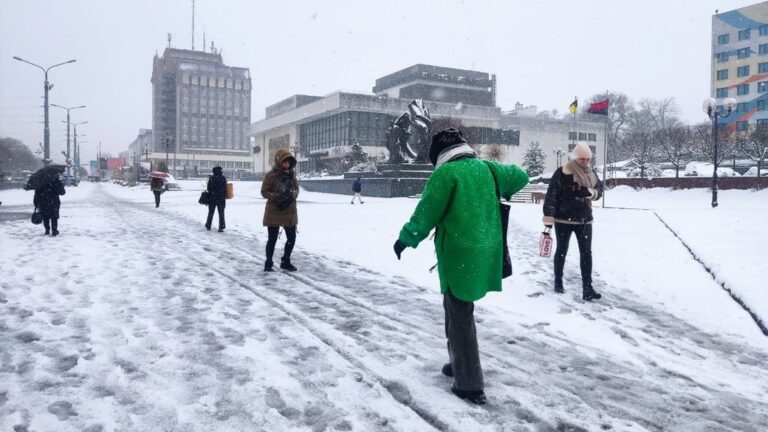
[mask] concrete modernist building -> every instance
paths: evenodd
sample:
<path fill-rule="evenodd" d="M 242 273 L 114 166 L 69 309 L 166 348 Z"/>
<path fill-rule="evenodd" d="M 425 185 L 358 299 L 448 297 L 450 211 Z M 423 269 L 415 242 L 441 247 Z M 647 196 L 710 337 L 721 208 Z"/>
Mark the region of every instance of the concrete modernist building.
<path fill-rule="evenodd" d="M 735 112 L 720 121 L 732 130 L 745 131 L 749 123 L 768 125 L 768 49 L 768 1 L 750 6 L 713 15 L 712 24 L 711 96 L 721 103 L 724 98 L 731 97 L 736 99 L 737 103 Z"/>
<path fill-rule="evenodd" d="M 138 134 L 135 140 L 130 143 L 128 153 L 132 161 L 135 156 L 136 160 L 141 160 L 153 150 L 153 135 L 151 129 L 140 129 Z"/>
<path fill-rule="evenodd" d="M 468 139 L 486 157 L 494 153 L 505 162 L 521 163 L 529 141 L 539 141 L 551 159 L 550 171 L 554 171 L 557 157 L 547 150 L 562 147 L 562 154 L 568 151 L 568 121 L 536 119 L 536 107 L 505 113 L 496 105 L 496 76 L 488 73 L 418 64 L 376 80 L 372 95 L 337 91 L 325 96 L 295 95 L 266 108 L 266 118 L 252 124 L 249 134 L 253 151 L 255 173 L 263 173 L 271 169 L 273 157 L 278 149 L 289 149 L 297 156 L 300 171 L 322 170 L 324 161 L 341 158 L 358 141 L 370 156 L 386 157 L 386 131 L 396 117 L 407 111 L 407 105 L 414 99 L 421 98 L 435 120 L 448 117 L 460 121 Z M 590 137 L 602 143 L 603 129 L 600 123 L 579 124 L 579 130 L 587 141 Z"/>
<path fill-rule="evenodd" d="M 226 174 L 236 179 L 239 173 L 251 172 L 252 160 L 246 136 L 250 122 L 251 98 L 251 81 L 248 68 L 224 66 L 221 54 L 214 49 L 210 52 L 166 48 L 161 58 L 155 55 L 153 63 L 152 85 L 153 93 L 153 144 L 149 158 L 154 161 L 165 160 L 167 155 L 170 170 L 177 174 L 182 172 L 208 174 L 211 168 L 218 165 L 223 167 Z"/>
<path fill-rule="evenodd" d="M 593 159 L 596 165 L 601 165 L 603 161 L 605 130 L 605 116 L 584 114 L 576 124 L 575 130 L 573 120 L 557 119 L 551 118 L 544 113 L 539 113 L 536 106 L 524 106 L 518 103 L 514 110 L 503 113 L 499 123 L 502 128 L 518 130 L 520 134 L 520 145 L 515 147 L 508 147 L 503 149 L 510 152 L 502 160 L 522 165 L 526 152 L 532 143 L 540 143 L 546 157 L 545 164 L 545 173 L 553 172 L 559 165 L 567 161 L 576 141 L 583 141 L 589 145 L 593 153 Z M 583 117 L 588 117 L 586 122 Z"/>

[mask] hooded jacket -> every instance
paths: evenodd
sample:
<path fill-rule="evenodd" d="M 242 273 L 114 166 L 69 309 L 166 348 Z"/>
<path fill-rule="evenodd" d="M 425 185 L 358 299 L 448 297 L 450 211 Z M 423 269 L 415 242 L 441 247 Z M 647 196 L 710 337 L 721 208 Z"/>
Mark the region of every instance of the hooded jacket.
<path fill-rule="evenodd" d="M 292 227 L 298 224 L 297 206 L 295 201 L 299 193 L 299 185 L 295 175 L 294 169 L 296 164 L 296 159 L 288 150 L 282 149 L 277 151 L 275 156 L 273 169 L 266 174 L 262 184 L 261 193 L 267 200 L 263 221 L 263 226 L 273 226 Z M 277 204 L 278 198 L 284 194 L 289 194 L 293 197 L 293 201 L 287 207 L 280 209 Z M 286 161 L 290 161 L 290 167 L 287 172 L 282 170 L 282 164 Z"/>
<path fill-rule="evenodd" d="M 207 190 L 209 193 L 209 205 L 226 203 L 226 194 L 227 182 L 226 177 L 224 177 L 221 170 L 213 169 L 213 175 L 209 179 L 207 186 Z"/>

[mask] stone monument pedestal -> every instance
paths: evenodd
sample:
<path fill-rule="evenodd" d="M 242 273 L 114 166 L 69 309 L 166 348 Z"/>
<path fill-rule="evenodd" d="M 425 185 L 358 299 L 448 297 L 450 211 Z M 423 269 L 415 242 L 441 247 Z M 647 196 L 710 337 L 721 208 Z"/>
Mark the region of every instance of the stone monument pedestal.
<path fill-rule="evenodd" d="M 344 174 L 344 179 L 318 180 L 301 180 L 299 185 L 308 191 L 352 195 L 352 183 L 359 177 L 363 182 L 362 196 L 367 197 L 384 197 L 388 198 L 399 197 L 409 197 L 421 194 L 434 169 L 431 164 L 377 164 L 378 172 L 349 172 Z"/>

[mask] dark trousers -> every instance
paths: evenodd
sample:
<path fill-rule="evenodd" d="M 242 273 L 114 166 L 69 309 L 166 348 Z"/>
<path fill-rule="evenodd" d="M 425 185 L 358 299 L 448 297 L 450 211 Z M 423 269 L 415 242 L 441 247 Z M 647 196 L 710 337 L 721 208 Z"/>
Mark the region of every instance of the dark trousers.
<path fill-rule="evenodd" d="M 556 283 L 562 283 L 563 274 L 563 270 L 568 250 L 571 233 L 575 233 L 580 254 L 580 264 L 582 279 L 582 283 L 584 287 L 591 287 L 592 283 L 592 254 L 591 250 L 592 234 L 592 224 L 574 225 L 570 224 L 556 223 L 555 226 L 556 242 L 557 240 L 554 262 Z"/>
<path fill-rule="evenodd" d="M 454 297 L 450 291 L 445 291 L 443 303 L 445 314 L 445 329 L 448 342 L 448 350 L 454 376 L 454 384 L 457 389 L 463 391 L 474 391 L 483 390 L 484 386 L 482 368 L 480 363 L 474 316 L 474 303 L 463 301 Z"/>
<path fill-rule="evenodd" d="M 46 233 L 50 232 L 51 227 L 53 231 L 57 231 L 57 226 L 58 218 L 47 218 L 43 217 L 43 223 L 45 230 Z"/>
<path fill-rule="evenodd" d="M 161 191 L 153 191 L 154 196 L 155 200 L 156 208 L 159 207 L 160 201 Z"/>
<path fill-rule="evenodd" d="M 221 202 L 212 203 L 208 205 L 208 214 L 207 221 L 205 226 L 210 229 L 213 219 L 214 211 L 218 210 L 218 229 L 225 229 L 225 216 L 224 212 L 225 206 L 225 201 L 219 201 Z"/>
<path fill-rule="evenodd" d="M 267 262 L 273 262 L 273 256 L 279 234 L 280 227 L 268 226 L 268 241 L 266 247 L 266 258 Z M 291 227 L 283 227 L 286 234 L 286 241 L 282 260 L 290 261 L 290 257 L 295 244 L 296 236 L 296 226 Z"/>

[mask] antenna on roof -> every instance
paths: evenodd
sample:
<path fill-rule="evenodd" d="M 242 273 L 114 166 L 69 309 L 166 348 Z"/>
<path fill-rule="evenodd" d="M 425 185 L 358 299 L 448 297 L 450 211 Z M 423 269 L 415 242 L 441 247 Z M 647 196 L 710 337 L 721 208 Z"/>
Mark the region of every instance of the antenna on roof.
<path fill-rule="evenodd" d="M 169 49 L 171 46 L 172 37 L 171 33 L 168 33 L 167 35 L 168 45 Z"/>
<path fill-rule="evenodd" d="M 194 52 L 195 48 L 195 40 L 194 42 L 195 34 L 195 0 L 192 0 L 192 49 Z"/>
<path fill-rule="evenodd" d="M 202 46 L 203 52 L 206 52 L 206 45 L 205 32 L 203 32 L 203 48 Z"/>

